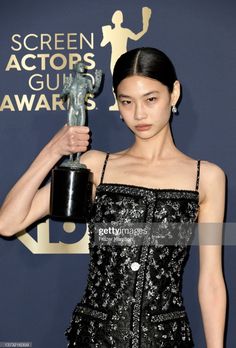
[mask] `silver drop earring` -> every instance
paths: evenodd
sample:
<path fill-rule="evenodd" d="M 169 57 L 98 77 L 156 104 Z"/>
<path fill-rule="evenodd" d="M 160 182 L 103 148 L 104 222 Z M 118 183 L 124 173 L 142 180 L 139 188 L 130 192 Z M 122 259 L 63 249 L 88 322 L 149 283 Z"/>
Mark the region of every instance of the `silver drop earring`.
<path fill-rule="evenodd" d="M 120 115 L 120 119 L 123 120 L 123 118 L 121 114 Z"/>
<path fill-rule="evenodd" d="M 173 114 L 177 114 L 178 111 L 176 106 L 174 104 L 172 107 L 172 112 Z"/>

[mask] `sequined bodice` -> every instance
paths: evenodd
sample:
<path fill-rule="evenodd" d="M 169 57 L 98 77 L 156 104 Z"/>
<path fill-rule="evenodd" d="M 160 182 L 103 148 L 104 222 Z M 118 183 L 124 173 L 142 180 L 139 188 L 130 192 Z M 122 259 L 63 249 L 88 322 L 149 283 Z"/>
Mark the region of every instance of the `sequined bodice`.
<path fill-rule="evenodd" d="M 69 347 L 100 347 L 127 348 L 192 347 L 193 343 L 181 293 L 181 286 L 183 269 L 188 256 L 189 248 L 188 246 L 192 229 L 183 230 L 178 228 L 182 223 L 193 223 L 197 219 L 199 194 L 197 190 L 153 189 L 129 185 L 103 183 L 98 186 L 89 225 L 89 240 L 90 259 L 88 281 L 83 297 L 75 309 L 70 327 L 67 332 L 70 342 Z M 145 243 L 138 245 L 119 245 L 115 243 L 107 245 L 98 242 L 96 234 L 98 230 L 96 226 L 107 223 L 111 226 L 124 225 L 131 223 L 143 224 L 150 227 L 157 243 Z M 166 223 L 175 223 L 177 228 L 165 229 Z M 168 244 L 162 242 L 163 235 L 168 237 Z"/>

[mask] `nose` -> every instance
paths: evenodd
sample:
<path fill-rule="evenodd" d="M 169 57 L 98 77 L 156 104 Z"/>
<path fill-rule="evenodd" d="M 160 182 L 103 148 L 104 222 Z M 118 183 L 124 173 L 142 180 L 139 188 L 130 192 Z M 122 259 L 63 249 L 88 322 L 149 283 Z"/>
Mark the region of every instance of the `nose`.
<path fill-rule="evenodd" d="M 134 115 L 134 119 L 137 120 L 141 120 L 146 118 L 146 115 L 145 110 L 141 103 L 137 103 L 135 104 Z"/>

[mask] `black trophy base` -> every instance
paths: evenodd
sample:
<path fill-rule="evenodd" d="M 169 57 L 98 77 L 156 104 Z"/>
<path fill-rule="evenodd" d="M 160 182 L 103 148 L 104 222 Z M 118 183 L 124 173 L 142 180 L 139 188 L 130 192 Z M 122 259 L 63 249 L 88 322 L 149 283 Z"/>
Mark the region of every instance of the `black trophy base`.
<path fill-rule="evenodd" d="M 87 220 L 89 213 L 89 207 L 91 203 L 92 192 L 91 173 L 90 169 L 84 168 L 79 168 L 59 167 L 52 170 L 51 192 L 50 199 L 50 214 L 52 218 L 58 219 L 62 219 L 66 221 L 79 221 L 84 222 Z"/>

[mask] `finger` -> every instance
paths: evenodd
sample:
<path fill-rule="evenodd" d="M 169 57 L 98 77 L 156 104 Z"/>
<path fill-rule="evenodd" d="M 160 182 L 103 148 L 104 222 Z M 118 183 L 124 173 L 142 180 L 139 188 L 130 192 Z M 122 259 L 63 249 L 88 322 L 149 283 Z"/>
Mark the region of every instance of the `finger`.
<path fill-rule="evenodd" d="M 88 134 L 70 134 L 69 137 L 67 137 L 68 140 L 66 141 L 70 144 L 68 145 L 75 145 L 79 144 L 77 145 L 84 144 L 82 145 L 86 144 L 90 144 L 89 143 L 90 138 Z"/>
<path fill-rule="evenodd" d="M 86 134 L 79 134 L 75 136 L 75 138 L 79 138 L 77 139 L 83 141 L 88 141 L 90 138 L 89 134 L 85 133 Z"/>
<path fill-rule="evenodd" d="M 74 153 L 83 152 L 87 151 L 87 146 L 73 146 L 68 149 L 69 153 L 73 154 Z"/>
<path fill-rule="evenodd" d="M 86 141 L 79 141 L 77 145 L 77 146 L 81 146 L 86 147 L 89 145 L 89 141 L 85 140 Z"/>
<path fill-rule="evenodd" d="M 68 140 L 67 142 L 69 146 L 73 147 L 76 146 L 88 146 L 89 144 L 89 138 L 85 135 L 84 134 L 81 139 L 81 134 L 79 137 L 72 135 L 71 135 Z"/>
<path fill-rule="evenodd" d="M 69 126 L 69 127 L 71 131 L 75 131 L 77 133 L 89 133 L 90 131 L 89 127 L 85 126 Z"/>
<path fill-rule="evenodd" d="M 73 147 L 80 147 L 80 146 L 84 147 L 88 147 L 89 143 L 88 141 L 75 141 L 71 142 L 70 146 Z"/>

